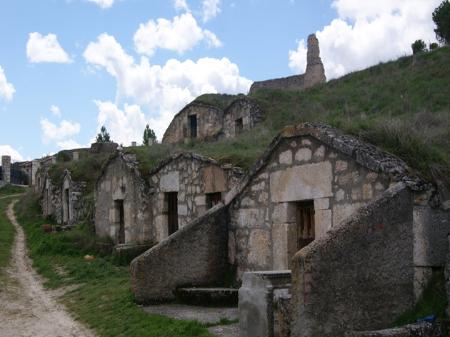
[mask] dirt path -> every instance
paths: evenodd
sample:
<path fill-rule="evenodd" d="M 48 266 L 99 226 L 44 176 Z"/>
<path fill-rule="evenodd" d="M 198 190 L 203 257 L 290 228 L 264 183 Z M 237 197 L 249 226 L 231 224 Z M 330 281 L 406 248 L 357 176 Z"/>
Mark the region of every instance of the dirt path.
<path fill-rule="evenodd" d="M 15 217 L 13 207 L 16 201 L 10 204 L 7 211 L 7 216 L 16 228 L 16 235 L 13 249 L 11 266 L 6 270 L 7 281 L 0 285 L 0 337 L 94 337 L 95 335 L 81 324 L 75 321 L 56 300 L 56 295 L 44 289 L 39 277 L 31 266 L 31 261 L 27 255 L 24 232 Z"/>

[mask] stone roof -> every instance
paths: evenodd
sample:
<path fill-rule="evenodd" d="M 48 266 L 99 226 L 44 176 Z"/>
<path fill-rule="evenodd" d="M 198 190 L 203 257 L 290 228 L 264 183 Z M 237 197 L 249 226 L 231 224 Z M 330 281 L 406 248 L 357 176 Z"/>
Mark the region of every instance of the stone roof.
<path fill-rule="evenodd" d="M 150 175 L 154 174 L 161 170 L 163 167 L 174 161 L 179 159 L 192 160 L 196 160 L 204 163 L 218 166 L 224 169 L 231 169 L 236 174 L 244 174 L 241 168 L 235 167 L 230 164 L 221 164 L 214 159 L 194 153 L 190 152 L 181 152 L 170 156 L 163 160 L 159 162 L 157 166 L 150 171 Z"/>
<path fill-rule="evenodd" d="M 305 136 L 309 136 L 317 139 L 332 148 L 350 157 L 361 165 L 373 171 L 386 174 L 395 182 L 404 182 L 411 190 L 420 191 L 429 189 L 433 186 L 424 180 L 416 173 L 402 160 L 396 156 L 385 151 L 356 137 L 344 134 L 340 131 L 325 124 L 308 122 L 292 126 L 285 127 L 279 135 L 274 139 L 265 152 L 249 171 L 248 175 L 248 179 L 244 180 L 244 184 L 248 183 L 251 179 L 268 161 L 271 155 L 283 139 Z"/>

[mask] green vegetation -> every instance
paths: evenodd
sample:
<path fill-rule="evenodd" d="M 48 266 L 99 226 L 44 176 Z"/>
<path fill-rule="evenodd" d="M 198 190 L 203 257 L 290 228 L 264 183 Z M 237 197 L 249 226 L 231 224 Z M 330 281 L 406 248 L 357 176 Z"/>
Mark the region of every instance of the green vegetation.
<path fill-rule="evenodd" d="M 140 336 L 203 337 L 211 336 L 201 324 L 194 322 L 174 320 L 166 317 L 146 314 L 136 305 L 130 287 L 129 268 L 115 265 L 110 257 L 98 255 L 95 246 L 95 240 L 85 226 L 79 226 L 75 231 L 46 234 L 41 230 L 41 225 L 49 222 L 40 216 L 40 211 L 36 196 L 28 192 L 16 206 L 15 210 L 19 221 L 23 226 L 27 235 L 27 242 L 34 267 L 47 279 L 46 286 L 52 288 L 76 285 L 62 297 L 63 301 L 76 317 L 95 330 L 99 336 L 111 337 L 116 336 Z M 92 254 L 97 257 L 92 261 L 87 261 L 83 258 L 85 254 Z"/>
<path fill-rule="evenodd" d="M 102 126 L 101 129 L 100 133 L 97 134 L 96 141 L 98 143 L 106 143 L 111 142 L 110 136 L 105 126 Z"/>
<path fill-rule="evenodd" d="M 153 129 L 150 129 L 149 125 L 147 124 L 144 130 L 143 137 L 143 144 L 144 146 L 148 146 L 150 143 L 151 142 L 152 144 L 156 142 L 156 137 L 155 133 Z"/>
<path fill-rule="evenodd" d="M 26 191 L 26 187 L 16 186 L 11 185 L 7 185 L 5 186 L 0 188 L 0 197 L 16 194 L 24 193 Z"/>
<path fill-rule="evenodd" d="M 246 97 L 243 95 L 238 95 L 218 94 L 205 94 L 198 97 L 194 100 L 194 102 L 207 104 L 210 105 L 215 106 L 223 110 L 224 110 L 237 98 L 242 97 Z"/>
<path fill-rule="evenodd" d="M 445 319 L 446 317 L 445 311 L 447 303 L 447 296 L 445 286 L 445 276 L 442 270 L 433 272 L 433 275 L 421 298 L 414 308 L 414 309 L 403 314 L 393 323 L 393 326 L 400 326 L 416 322 L 419 319 L 432 315 L 436 315 L 438 319 Z"/>
<path fill-rule="evenodd" d="M 427 51 L 426 50 L 426 45 L 424 41 L 420 39 L 418 40 L 416 40 L 411 46 L 414 55 L 415 55 L 419 53 Z"/>
<path fill-rule="evenodd" d="M 449 0 L 445 0 L 435 9 L 432 15 L 433 20 L 437 27 L 435 30 L 436 35 L 438 39 L 441 43 L 450 44 L 450 4 Z"/>
<path fill-rule="evenodd" d="M 0 281 L 2 277 L 2 269 L 8 265 L 11 254 L 11 249 L 13 242 L 15 231 L 13 226 L 6 216 L 6 210 L 12 199 L 10 198 L 2 198 L 0 201 Z"/>
<path fill-rule="evenodd" d="M 48 173 L 54 185 L 60 185 L 62 182 L 63 176 L 66 169 L 70 171 L 72 179 L 79 182 L 83 181 L 87 183 L 87 194 L 94 190 L 95 183 L 106 162 L 110 159 L 111 154 L 107 153 L 92 153 L 87 150 L 79 151 L 79 160 L 75 161 L 71 160 L 72 155 L 65 151 L 59 152 L 56 156 L 57 161 L 50 168 Z"/>

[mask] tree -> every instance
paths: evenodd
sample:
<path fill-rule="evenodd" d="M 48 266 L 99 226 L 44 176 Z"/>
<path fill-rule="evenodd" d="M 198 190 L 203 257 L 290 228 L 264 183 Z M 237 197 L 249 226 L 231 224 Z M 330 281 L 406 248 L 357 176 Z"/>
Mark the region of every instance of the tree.
<path fill-rule="evenodd" d="M 143 145 L 147 146 L 156 142 L 156 137 L 155 132 L 151 129 L 150 129 L 148 124 L 147 123 L 143 136 Z"/>
<path fill-rule="evenodd" d="M 105 126 L 102 126 L 101 129 L 96 138 L 96 142 L 99 143 L 107 143 L 111 142 L 110 136 L 108 132 L 107 131 Z"/>
<path fill-rule="evenodd" d="M 413 55 L 415 55 L 422 52 L 426 51 L 426 45 L 424 41 L 419 39 L 420 40 L 416 40 L 411 46 L 413 51 Z"/>
<path fill-rule="evenodd" d="M 434 30 L 438 41 L 444 44 L 450 44 L 450 4 L 449 0 L 445 0 L 435 9 L 432 15 L 432 18 L 437 28 Z"/>
<path fill-rule="evenodd" d="M 430 43 L 429 45 L 429 49 L 430 51 L 433 50 L 437 49 L 439 46 L 437 43 Z"/>

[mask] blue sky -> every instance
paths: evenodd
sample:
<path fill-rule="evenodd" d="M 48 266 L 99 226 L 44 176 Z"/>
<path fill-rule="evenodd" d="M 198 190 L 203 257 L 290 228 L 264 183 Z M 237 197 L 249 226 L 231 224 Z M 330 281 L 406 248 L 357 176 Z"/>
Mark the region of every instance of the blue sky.
<path fill-rule="evenodd" d="M 410 43 L 419 38 L 429 42 L 435 41 L 431 13 L 440 0 L 382 0 L 376 1 L 342 0 L 137 0 L 1 0 L 0 6 L 0 154 L 11 154 L 16 161 L 36 158 L 62 149 L 88 145 L 103 124 L 108 128 L 113 139 L 128 146 L 133 140 L 140 142 L 145 124 L 149 123 L 160 138 L 175 113 L 196 96 L 207 92 L 246 93 L 252 81 L 303 73 L 306 62 L 305 41 L 309 33 L 317 33 L 328 78 L 335 78 L 349 72 L 410 53 Z"/>

